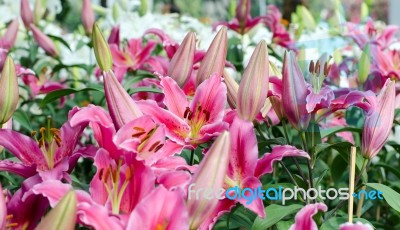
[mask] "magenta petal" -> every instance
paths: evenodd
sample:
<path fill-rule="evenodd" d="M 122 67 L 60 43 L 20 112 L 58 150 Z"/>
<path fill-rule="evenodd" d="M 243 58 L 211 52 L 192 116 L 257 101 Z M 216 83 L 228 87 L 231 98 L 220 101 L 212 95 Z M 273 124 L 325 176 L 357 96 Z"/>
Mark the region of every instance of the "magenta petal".
<path fill-rule="evenodd" d="M 300 150 L 293 146 L 287 145 L 280 145 L 282 146 L 278 146 L 274 147 L 271 153 L 266 153 L 263 157 L 258 160 L 255 172 L 255 177 L 259 177 L 265 174 L 270 173 L 273 171 L 273 164 L 275 161 L 279 161 L 283 159 L 283 157 L 289 157 L 287 156 L 298 157 L 304 157 L 308 159 L 310 159 L 309 155 L 305 152 L 302 150 Z"/>
<path fill-rule="evenodd" d="M 218 122 L 222 121 L 224 113 L 224 109 L 227 101 L 227 90 L 226 85 L 222 82 L 222 78 L 217 75 L 212 75 L 211 77 L 203 82 L 199 86 L 196 90 L 195 96 L 190 104 L 190 109 L 194 114 L 194 119 L 200 119 L 200 117 L 196 117 L 202 113 L 197 112 L 198 106 L 201 106 L 201 108 L 209 113 L 209 118 L 208 123 Z"/>
<path fill-rule="evenodd" d="M 238 201 L 242 204 L 243 204 L 243 206 L 252 211 L 262 218 L 265 218 L 265 211 L 264 207 L 263 200 L 258 197 L 249 204 L 246 203 L 249 201 L 243 198 Z M 262 188 L 262 185 L 259 179 L 255 177 L 247 177 L 241 184 L 241 188 L 250 188 L 254 190 L 255 189 L 259 187 Z"/>
<path fill-rule="evenodd" d="M 105 170 L 111 166 L 111 167 L 115 166 L 115 162 L 110 158 L 109 153 L 107 150 L 103 149 L 99 149 L 96 154 L 94 161 L 94 165 L 95 165 L 97 170 L 90 183 L 89 193 L 90 193 L 94 201 L 102 205 L 104 205 L 106 202 L 109 196 L 104 184 L 102 180 L 101 182 L 100 175 L 104 169 Z"/>
<path fill-rule="evenodd" d="M 36 175 L 36 171 L 35 167 L 30 166 L 26 166 L 20 163 L 8 160 L 4 160 L 0 161 L 0 171 L 5 171 L 13 173 L 23 177 L 26 178 L 33 176 L 35 173 Z"/>
<path fill-rule="evenodd" d="M 115 133 L 115 128 L 113 123 L 110 117 L 103 108 L 98 106 L 90 105 L 89 106 L 82 108 L 73 115 L 69 122 L 70 122 L 71 126 L 73 127 L 81 125 L 90 125 L 93 130 L 94 136 L 100 147 L 102 147 L 112 152 L 117 149 L 112 139 Z"/>
<path fill-rule="evenodd" d="M 170 172 L 165 172 L 162 174 L 158 176 L 157 181 L 160 185 L 161 183 L 165 188 L 169 189 L 178 188 L 184 189 L 189 183 L 191 179 L 191 174 L 185 171 L 168 171 Z"/>
<path fill-rule="evenodd" d="M 243 120 L 236 116 L 230 128 L 231 138 L 231 151 L 229 164 L 228 169 L 228 176 L 235 181 L 239 181 L 248 177 L 253 176 L 257 163 L 258 157 L 258 153 L 256 136 L 254 132 L 253 122 Z"/>
<path fill-rule="evenodd" d="M 236 205 L 236 201 L 228 199 L 223 199 L 218 202 L 217 206 L 214 210 L 209 216 L 201 225 L 199 229 L 202 230 L 211 230 L 217 221 L 223 214 L 227 213 Z"/>
<path fill-rule="evenodd" d="M 169 191 L 161 185 L 158 188 L 154 190 L 138 204 L 131 214 L 127 225 L 127 229 L 159 229 L 182 230 L 189 229 L 188 216 L 187 210 L 183 198 L 183 192 L 179 190 Z"/>
<path fill-rule="evenodd" d="M 185 141 L 186 136 L 190 133 L 190 128 L 187 123 L 183 121 L 180 117 L 168 111 L 161 108 L 153 101 L 142 101 L 137 103 L 145 115 L 146 114 L 150 115 L 157 123 L 161 124 L 165 124 L 166 128 L 166 135 L 172 140 L 183 145 Z"/>
<path fill-rule="evenodd" d="M 93 229 L 118 230 L 123 230 L 122 224 L 120 220 L 116 217 L 110 216 L 107 209 L 103 206 L 95 204 L 90 204 L 86 202 L 78 203 L 77 218 L 80 223 L 84 224 L 84 225 L 93 227 Z"/>
<path fill-rule="evenodd" d="M 0 129 L 0 146 L 2 146 L 12 153 L 16 157 L 24 164 L 30 166 L 35 164 L 39 166 L 39 168 L 47 168 L 47 164 L 42 154 L 42 152 L 35 141 L 27 136 L 11 130 Z"/>
<path fill-rule="evenodd" d="M 72 187 L 70 184 L 64 184 L 62 183 L 58 180 L 48 180 L 36 185 L 28 192 L 23 196 L 23 200 L 27 199 L 29 196 L 33 194 L 38 195 L 42 195 L 48 199 L 52 207 L 55 207 L 57 204 Z M 78 190 L 76 191 L 78 202 L 85 202 L 92 203 L 92 198 L 91 200 L 90 195 L 83 191 Z"/>
<path fill-rule="evenodd" d="M 314 93 L 314 92 L 311 86 L 308 87 L 309 93 L 306 98 L 307 106 L 306 104 L 307 112 L 310 113 L 315 112 L 317 107 L 317 109 L 321 108 L 325 108 L 329 107 L 330 103 L 334 98 L 334 95 L 332 90 L 327 86 L 322 87 L 319 93 Z"/>
<path fill-rule="evenodd" d="M 296 215 L 295 219 L 295 223 L 291 226 L 290 230 L 318 230 L 318 226 L 317 225 L 313 219 L 313 216 L 317 214 L 320 211 L 326 212 L 327 210 L 327 206 L 323 203 L 316 203 L 314 204 L 309 204 L 302 208 Z"/>
<path fill-rule="evenodd" d="M 175 81 L 171 78 L 169 77 L 165 77 L 161 79 L 161 86 L 162 84 L 164 95 L 165 93 L 164 103 L 167 107 L 169 111 L 170 111 L 179 117 L 183 117 L 186 109 L 187 108 L 189 103 L 185 94 Z"/>
<path fill-rule="evenodd" d="M 130 167 L 134 172 L 125 192 L 122 197 L 122 201 L 120 208 L 122 212 L 128 213 L 132 212 L 138 203 L 147 195 L 154 189 L 155 179 L 153 172 L 150 167 L 146 166 L 143 161 L 137 161 L 134 156 L 130 155 L 125 156 L 126 160 L 126 165 Z"/>
<path fill-rule="evenodd" d="M 3 191 L 1 185 L 0 186 L 0 229 L 7 229 L 5 228 L 6 224 L 6 220 L 7 212 L 5 201 L 5 196 L 3 195 Z"/>

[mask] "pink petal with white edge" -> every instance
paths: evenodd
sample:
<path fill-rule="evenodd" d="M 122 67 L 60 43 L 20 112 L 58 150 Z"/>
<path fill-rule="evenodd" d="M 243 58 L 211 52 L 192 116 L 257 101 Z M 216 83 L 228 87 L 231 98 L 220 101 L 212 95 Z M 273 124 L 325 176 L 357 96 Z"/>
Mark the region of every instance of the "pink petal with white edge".
<path fill-rule="evenodd" d="M 309 155 L 305 152 L 302 150 L 300 150 L 293 146 L 287 145 L 280 145 L 282 146 L 278 146 L 274 147 L 271 153 L 266 153 L 263 157 L 258 160 L 255 172 L 255 177 L 259 177 L 265 174 L 270 173 L 273 171 L 273 164 L 275 161 L 279 161 L 283 159 L 283 157 L 289 157 L 287 156 L 296 157 L 304 157 L 308 159 L 310 159 Z"/>
<path fill-rule="evenodd" d="M 85 202 L 83 203 L 78 203 L 77 218 L 80 223 L 84 225 L 93 227 L 93 229 L 110 230 L 124 230 L 123 225 L 119 219 L 115 216 L 111 216 L 106 208 L 102 206 L 95 204 L 90 204 Z"/>
<path fill-rule="evenodd" d="M 188 215 L 183 198 L 183 193 L 179 190 L 169 191 L 161 185 L 158 188 L 154 190 L 138 204 L 131 214 L 127 225 L 127 229 L 155 229 L 178 230 L 184 230 L 189 229 L 188 219 Z"/>
<path fill-rule="evenodd" d="M 327 210 L 327 206 L 323 203 L 316 203 L 314 204 L 309 204 L 304 207 L 296 214 L 295 218 L 295 222 L 290 228 L 290 230 L 318 230 L 318 226 L 317 225 L 313 219 L 313 216 L 317 214 L 319 211 L 326 212 Z"/>
<path fill-rule="evenodd" d="M 319 93 L 314 93 L 314 92 L 311 86 L 308 87 L 309 93 L 306 98 L 307 105 L 306 103 L 307 112 L 310 113 L 314 112 L 316 109 L 329 107 L 330 103 L 334 98 L 334 95 L 332 90 L 327 86 L 322 87 Z"/>
<path fill-rule="evenodd" d="M 185 94 L 181 88 L 180 88 L 176 82 L 176 81 L 169 77 L 163 77 L 161 80 L 161 84 L 163 88 L 163 91 L 165 95 L 164 99 L 164 103 L 167 107 L 169 111 L 170 111 L 179 117 L 183 118 L 185 111 L 189 104 L 188 100 Z"/>

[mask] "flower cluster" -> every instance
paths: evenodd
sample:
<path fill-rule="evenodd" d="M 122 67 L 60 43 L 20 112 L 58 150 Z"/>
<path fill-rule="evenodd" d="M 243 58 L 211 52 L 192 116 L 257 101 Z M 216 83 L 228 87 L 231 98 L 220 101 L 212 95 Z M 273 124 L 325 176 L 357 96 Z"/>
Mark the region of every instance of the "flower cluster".
<path fill-rule="evenodd" d="M 71 229 L 82 228 L 105 229 L 291 229 L 314 230 L 320 227 L 324 229 L 359 230 L 388 226 L 399 227 L 398 183 L 399 175 L 399 142 L 396 138 L 398 121 L 398 82 L 400 78 L 400 52 L 394 48 L 399 39 L 395 35 L 399 28 L 391 25 L 383 27 L 366 17 L 364 26 L 347 23 L 341 25 L 338 36 L 344 45 L 331 53 L 318 53 L 310 58 L 307 39 L 327 27 L 322 22 L 318 25 L 304 6 L 299 7 L 291 24 L 283 18 L 277 6 L 266 6 L 266 15 L 251 17 L 251 0 L 240 0 L 231 21 L 206 26 L 196 20 L 143 13 L 144 0 L 138 13 L 117 0 L 113 6 L 113 13 L 96 5 L 96 15 L 91 0 L 82 0 L 81 23 L 77 31 L 68 33 L 56 24 L 43 1 L 37 0 L 33 9 L 28 0 L 20 0 L 20 16 L 9 23 L 0 39 L 0 229 Z M 355 172 L 358 177 L 350 179 L 351 191 L 372 188 L 380 191 L 384 200 L 357 199 L 356 218 L 353 223 L 353 199 L 348 199 L 349 212 L 342 207 L 346 200 L 331 200 L 296 197 L 282 205 L 276 200 L 253 198 L 249 203 L 249 192 L 281 187 L 310 190 L 322 187 L 348 188 L 347 175 Z M 148 25 L 139 36 L 126 35 L 120 18 L 131 15 L 142 22 L 162 18 L 181 24 L 177 33 Z M 220 195 L 203 194 L 200 199 L 191 197 L 192 189 L 197 194 L 201 191 L 221 191 Z M 244 193 L 240 196 L 228 195 L 231 187 Z M 349 160 L 351 150 L 356 152 L 356 161 Z M 198 28 L 189 29 L 184 20 Z M 24 28 L 19 26 L 21 18 Z"/>

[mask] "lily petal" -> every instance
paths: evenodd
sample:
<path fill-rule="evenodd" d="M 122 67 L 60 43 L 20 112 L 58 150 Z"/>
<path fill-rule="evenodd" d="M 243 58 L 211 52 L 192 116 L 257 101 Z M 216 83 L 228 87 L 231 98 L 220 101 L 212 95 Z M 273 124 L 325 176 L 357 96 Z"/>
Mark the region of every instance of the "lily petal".
<path fill-rule="evenodd" d="M 163 186 L 159 186 L 154 190 L 145 198 L 141 201 L 133 211 L 129 218 L 127 229 L 169 229 L 184 230 L 188 229 L 188 215 L 183 198 L 183 193 L 179 190 L 169 191 Z M 150 213 L 149 210 L 153 210 Z"/>
<path fill-rule="evenodd" d="M 273 171 L 273 164 L 275 161 L 279 161 L 283 159 L 283 157 L 289 157 L 287 156 L 298 157 L 306 157 L 304 158 L 310 159 L 309 155 L 305 152 L 302 150 L 300 150 L 293 146 L 287 145 L 280 145 L 282 146 L 277 146 L 273 148 L 271 153 L 266 153 L 263 157 L 258 160 L 255 172 L 255 177 L 259 177 L 265 174 L 270 173 Z"/>
<path fill-rule="evenodd" d="M 317 214 L 320 211 L 326 212 L 327 210 L 327 206 L 323 203 L 316 203 L 314 204 L 309 204 L 304 207 L 297 213 L 295 218 L 295 222 L 290 228 L 290 230 L 318 230 L 318 226 L 317 225 L 313 219 L 313 216 Z"/>

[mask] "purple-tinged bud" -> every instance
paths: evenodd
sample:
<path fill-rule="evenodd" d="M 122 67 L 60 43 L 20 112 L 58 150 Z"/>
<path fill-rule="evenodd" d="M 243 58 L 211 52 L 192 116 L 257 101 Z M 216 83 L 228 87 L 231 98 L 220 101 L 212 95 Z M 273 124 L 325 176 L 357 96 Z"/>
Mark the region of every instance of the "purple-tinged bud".
<path fill-rule="evenodd" d="M 291 124 L 298 130 L 303 131 L 308 127 L 311 116 L 307 111 L 306 106 L 306 98 L 308 94 L 308 90 L 306 84 L 303 74 L 300 69 L 293 52 L 285 53 L 283 68 L 282 91 L 282 103 L 286 116 Z"/>
<path fill-rule="evenodd" d="M 196 48 L 196 37 L 194 32 L 189 32 L 185 37 L 178 49 L 172 58 L 169 67 L 168 71 L 168 75 L 176 81 L 180 87 L 183 87 L 190 77 L 193 68 L 194 56 Z"/>
<path fill-rule="evenodd" d="M 227 31 L 226 27 L 222 27 L 216 35 L 206 53 L 200 65 L 198 72 L 197 71 L 196 84 L 197 86 L 214 74 L 217 74 L 218 76 L 222 76 L 225 65 L 226 58 L 227 52 Z"/>
<path fill-rule="evenodd" d="M 32 33 L 35 40 L 42 49 L 49 55 L 54 57 L 58 56 L 58 52 L 53 41 L 52 42 L 51 38 L 46 35 L 35 26 L 36 25 L 31 24 L 30 28 L 31 28 Z"/>
<path fill-rule="evenodd" d="M 242 79 L 239 86 L 238 97 L 238 113 L 241 118 L 249 121 L 253 121 L 264 105 L 267 97 L 268 91 L 269 68 L 268 53 L 266 42 L 264 40 L 259 43 L 255 49 L 245 70 L 244 71 Z"/>
<path fill-rule="evenodd" d="M 1 39 L 0 40 L 0 45 L 3 48 L 8 50 L 8 49 L 12 48 L 16 40 L 18 32 L 19 25 L 18 18 L 16 18 L 10 23 L 5 33 Z"/>
<path fill-rule="evenodd" d="M 14 63 L 11 57 L 7 56 L 6 60 L 4 64 L 3 69 L 0 76 L 0 127 L 8 121 L 12 116 L 17 107 L 19 97 L 19 93 L 18 82 Z"/>
<path fill-rule="evenodd" d="M 91 35 L 92 33 L 93 25 L 95 21 L 95 17 L 90 0 L 83 0 L 81 16 L 83 26 L 87 35 Z"/>
<path fill-rule="evenodd" d="M 29 0 L 21 0 L 20 10 L 20 14 L 25 27 L 28 31 L 30 29 L 31 25 L 32 24 L 34 23 L 33 14 L 33 13 L 30 7 Z"/>
<path fill-rule="evenodd" d="M 395 97 L 396 93 L 395 86 L 395 81 L 388 79 L 377 97 L 377 100 L 375 104 L 375 108 L 366 116 L 363 128 L 362 135 L 362 153 L 364 158 L 371 159 L 377 155 L 387 140 L 391 132 L 393 124 L 395 105 Z"/>

